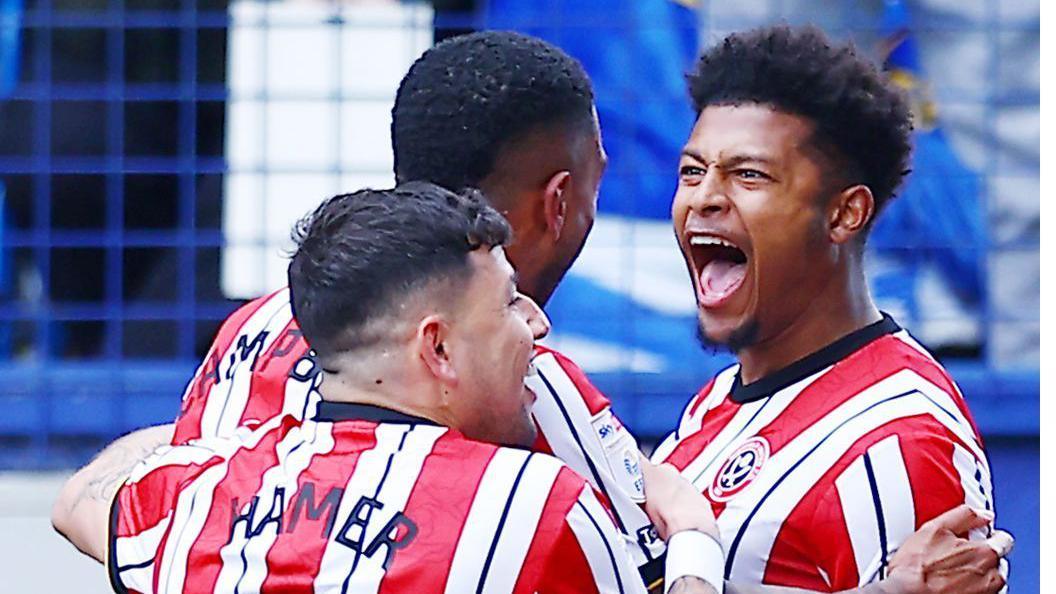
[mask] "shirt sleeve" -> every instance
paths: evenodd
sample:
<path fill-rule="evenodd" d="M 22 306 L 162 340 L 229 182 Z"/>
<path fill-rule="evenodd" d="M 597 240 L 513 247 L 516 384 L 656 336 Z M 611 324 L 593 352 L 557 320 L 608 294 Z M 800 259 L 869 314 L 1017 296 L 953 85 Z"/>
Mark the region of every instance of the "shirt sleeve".
<path fill-rule="evenodd" d="M 885 578 L 888 561 L 900 545 L 925 522 L 963 502 L 982 510 L 994 510 L 989 465 L 976 441 L 956 435 L 928 414 L 899 420 L 877 429 L 860 440 L 799 504 L 790 516 L 785 538 L 779 537 L 770 558 L 794 559 L 792 548 L 815 552 L 812 556 L 820 581 L 815 584 L 798 584 L 802 587 L 826 585 L 832 591 L 861 586 Z M 772 563 L 768 568 L 769 577 L 783 583 L 789 582 L 778 575 L 789 567 Z M 971 533 L 970 538 L 986 538 L 989 529 L 979 529 Z"/>
<path fill-rule="evenodd" d="M 164 446 L 134 468 L 129 478 L 118 491 L 111 505 L 107 557 L 107 570 L 113 590 L 122 594 L 131 591 L 146 594 L 154 591 L 153 587 L 156 564 L 160 561 L 166 538 L 172 526 L 174 512 L 181 494 L 187 489 L 207 470 L 221 463 L 231 448 L 237 445 L 236 440 L 197 440 L 181 446 Z"/>
<path fill-rule="evenodd" d="M 528 379 L 529 386 L 538 397 L 532 411 L 539 430 L 539 436 L 534 449 L 553 454 L 586 479 L 601 495 L 602 500 L 612 512 L 616 526 L 636 564 L 644 567 L 662 556 L 665 547 L 640 505 L 645 499 L 639 447 L 635 439 L 612 410 L 610 402 L 572 361 L 554 351 L 541 350 L 533 360 L 537 374 Z"/>

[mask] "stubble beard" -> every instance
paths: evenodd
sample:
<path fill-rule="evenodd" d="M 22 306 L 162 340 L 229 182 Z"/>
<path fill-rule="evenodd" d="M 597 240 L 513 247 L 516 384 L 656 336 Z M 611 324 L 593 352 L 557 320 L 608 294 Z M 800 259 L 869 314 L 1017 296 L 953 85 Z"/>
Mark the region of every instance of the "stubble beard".
<path fill-rule="evenodd" d="M 725 340 L 719 340 L 709 336 L 703 322 L 698 317 L 697 332 L 697 338 L 703 349 L 711 351 L 726 350 L 735 354 L 748 347 L 754 345 L 757 341 L 759 333 L 759 322 L 754 318 L 750 319 L 732 331 Z"/>

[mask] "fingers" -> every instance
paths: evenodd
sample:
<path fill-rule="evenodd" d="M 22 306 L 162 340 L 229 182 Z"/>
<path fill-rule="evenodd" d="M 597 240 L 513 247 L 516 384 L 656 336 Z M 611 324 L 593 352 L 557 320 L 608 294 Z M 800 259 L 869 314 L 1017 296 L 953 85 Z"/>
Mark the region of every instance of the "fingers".
<path fill-rule="evenodd" d="M 1006 584 L 1006 578 L 997 571 L 988 573 L 988 577 L 985 591 L 989 594 L 996 594 L 1002 591 Z"/>
<path fill-rule="evenodd" d="M 934 518 L 923 525 L 921 529 L 929 528 L 935 530 L 948 530 L 959 536 L 965 536 L 971 529 L 983 527 L 993 521 L 994 517 L 992 512 L 974 509 L 966 504 L 962 504 Z"/>
<path fill-rule="evenodd" d="M 1001 530 L 996 530 L 985 542 L 996 552 L 999 557 L 1004 558 L 1010 553 L 1014 545 L 1014 538 L 1008 532 Z"/>

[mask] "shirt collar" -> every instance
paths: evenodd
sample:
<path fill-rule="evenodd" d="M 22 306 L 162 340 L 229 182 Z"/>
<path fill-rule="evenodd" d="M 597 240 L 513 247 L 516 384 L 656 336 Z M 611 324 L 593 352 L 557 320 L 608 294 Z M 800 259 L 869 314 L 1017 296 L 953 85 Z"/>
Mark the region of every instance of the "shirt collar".
<path fill-rule="evenodd" d="M 817 351 L 749 384 L 742 384 L 740 369 L 736 374 L 730 394 L 731 399 L 740 405 L 767 397 L 786 387 L 838 362 L 878 338 L 901 330 L 900 326 L 887 313 L 882 313 L 881 320 L 848 334 Z"/>
<path fill-rule="evenodd" d="M 329 401 L 319 401 L 314 420 L 331 422 L 351 420 L 359 420 L 384 423 L 421 424 L 438 426 L 439 424 L 431 420 L 370 404 Z"/>

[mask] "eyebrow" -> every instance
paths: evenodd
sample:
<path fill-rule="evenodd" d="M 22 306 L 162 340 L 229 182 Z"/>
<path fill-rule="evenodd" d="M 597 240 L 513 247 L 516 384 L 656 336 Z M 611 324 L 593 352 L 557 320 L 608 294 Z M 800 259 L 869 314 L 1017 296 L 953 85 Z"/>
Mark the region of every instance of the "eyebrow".
<path fill-rule="evenodd" d="M 724 167 L 731 167 L 743 164 L 747 162 L 755 162 L 770 165 L 774 164 L 773 160 L 760 154 L 742 153 L 729 156 L 721 161 L 720 165 Z M 708 162 L 699 152 L 687 147 L 682 150 L 681 154 L 692 158 L 701 162 Z"/>

